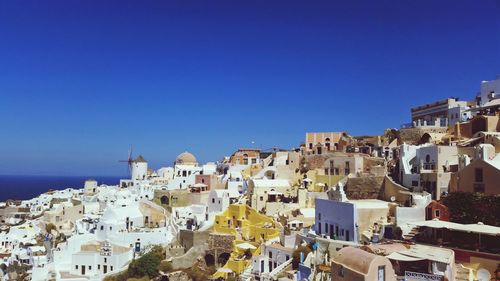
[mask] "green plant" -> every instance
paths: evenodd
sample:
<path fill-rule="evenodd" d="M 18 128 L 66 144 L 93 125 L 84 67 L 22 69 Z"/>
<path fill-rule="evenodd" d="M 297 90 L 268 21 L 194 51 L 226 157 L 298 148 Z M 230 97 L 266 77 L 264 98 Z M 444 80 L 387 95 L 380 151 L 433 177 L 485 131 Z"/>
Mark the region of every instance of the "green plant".
<path fill-rule="evenodd" d="M 158 267 L 158 270 L 163 272 L 166 273 L 171 272 L 173 269 L 172 263 L 168 261 L 162 261 Z"/>
<path fill-rule="evenodd" d="M 468 224 L 482 222 L 489 225 L 500 226 L 500 217 L 496 215 L 500 213 L 500 196 L 496 195 L 485 195 L 480 193 L 458 192 L 451 192 L 441 201 L 447 207 L 450 214 L 450 220 L 454 222 Z"/>
<path fill-rule="evenodd" d="M 128 277 L 134 277 L 141 278 L 147 275 L 151 278 L 158 276 L 158 267 L 161 261 L 161 258 L 154 254 L 155 253 L 150 252 L 131 262 L 128 269 Z"/>

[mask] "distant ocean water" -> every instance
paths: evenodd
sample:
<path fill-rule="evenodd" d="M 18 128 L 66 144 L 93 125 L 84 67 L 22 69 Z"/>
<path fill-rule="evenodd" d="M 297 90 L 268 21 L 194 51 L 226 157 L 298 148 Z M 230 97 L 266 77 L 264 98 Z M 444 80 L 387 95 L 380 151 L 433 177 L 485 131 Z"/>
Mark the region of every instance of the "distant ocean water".
<path fill-rule="evenodd" d="M 40 176 L 0 175 L 0 202 L 3 202 L 9 199 L 15 199 L 24 200 L 33 198 L 49 190 L 49 189 L 60 190 L 68 188 L 73 188 L 78 189 L 83 188 L 85 180 L 89 179 L 89 177 L 77 176 Z M 100 176 L 102 177 L 90 177 L 96 180 L 100 184 L 115 185 L 119 184 L 119 180 L 124 177 L 112 176 L 107 177 Z"/>

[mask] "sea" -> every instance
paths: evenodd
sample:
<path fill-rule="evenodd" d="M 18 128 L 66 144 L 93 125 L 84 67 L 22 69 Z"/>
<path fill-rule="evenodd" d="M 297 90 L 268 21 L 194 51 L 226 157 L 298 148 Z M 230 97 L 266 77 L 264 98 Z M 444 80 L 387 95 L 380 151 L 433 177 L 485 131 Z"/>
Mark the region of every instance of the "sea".
<path fill-rule="evenodd" d="M 4 202 L 9 199 L 24 200 L 30 199 L 36 197 L 42 193 L 46 192 L 51 189 L 56 190 L 60 190 L 68 188 L 80 189 L 83 188 L 85 180 L 91 178 L 96 180 L 98 184 L 117 185 L 119 184 L 120 179 L 125 177 L 113 176 L 88 177 L 82 176 L 35 176 L 29 175 L 25 176 L 15 175 L 0 175 L 0 202 Z"/>

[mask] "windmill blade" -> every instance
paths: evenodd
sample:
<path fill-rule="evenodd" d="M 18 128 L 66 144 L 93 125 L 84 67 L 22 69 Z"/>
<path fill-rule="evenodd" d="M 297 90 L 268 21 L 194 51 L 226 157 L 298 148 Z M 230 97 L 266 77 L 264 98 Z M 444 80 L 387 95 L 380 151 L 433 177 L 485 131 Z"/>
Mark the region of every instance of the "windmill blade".
<path fill-rule="evenodd" d="M 132 162 L 132 146 L 129 146 L 128 155 L 128 161 L 131 162 Z"/>

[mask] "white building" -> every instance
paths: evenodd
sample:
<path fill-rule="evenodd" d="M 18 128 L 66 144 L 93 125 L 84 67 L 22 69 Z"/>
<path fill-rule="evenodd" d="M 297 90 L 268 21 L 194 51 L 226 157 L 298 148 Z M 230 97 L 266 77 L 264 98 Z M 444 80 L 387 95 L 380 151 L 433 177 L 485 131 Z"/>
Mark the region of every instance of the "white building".
<path fill-rule="evenodd" d="M 125 247 L 113 244 L 108 241 L 90 241 L 81 245 L 80 250 L 72 255 L 71 260 L 71 267 L 70 274 L 78 276 L 78 275 L 87 277 L 91 280 L 102 280 L 104 275 L 116 272 L 126 266 L 133 256 L 132 248 L 128 247 Z"/>
<path fill-rule="evenodd" d="M 136 159 L 132 161 L 131 166 L 131 179 L 132 181 L 145 180 L 147 177 L 148 164 L 146 160 L 141 156 L 143 155 L 139 155 Z"/>
<path fill-rule="evenodd" d="M 483 106 L 492 100 L 500 98 L 500 79 L 495 79 L 497 80 L 483 81 L 481 82 L 480 93 L 478 99 L 479 97 L 479 106 Z"/>
<path fill-rule="evenodd" d="M 217 213 L 222 212 L 227 209 L 229 205 L 233 203 L 238 199 L 240 195 L 237 190 L 233 188 L 234 189 L 228 190 L 222 190 L 214 189 L 210 191 L 209 198 L 207 203 L 208 207 L 208 213 Z"/>
<path fill-rule="evenodd" d="M 441 194 L 448 191 L 449 184 L 451 176 L 451 167 L 459 164 L 458 148 L 455 146 L 442 146 L 431 144 L 425 144 L 418 146 L 404 144 L 400 146 L 400 180 L 402 185 L 415 191 L 426 191 L 432 194 L 432 199 L 439 199 Z"/>

